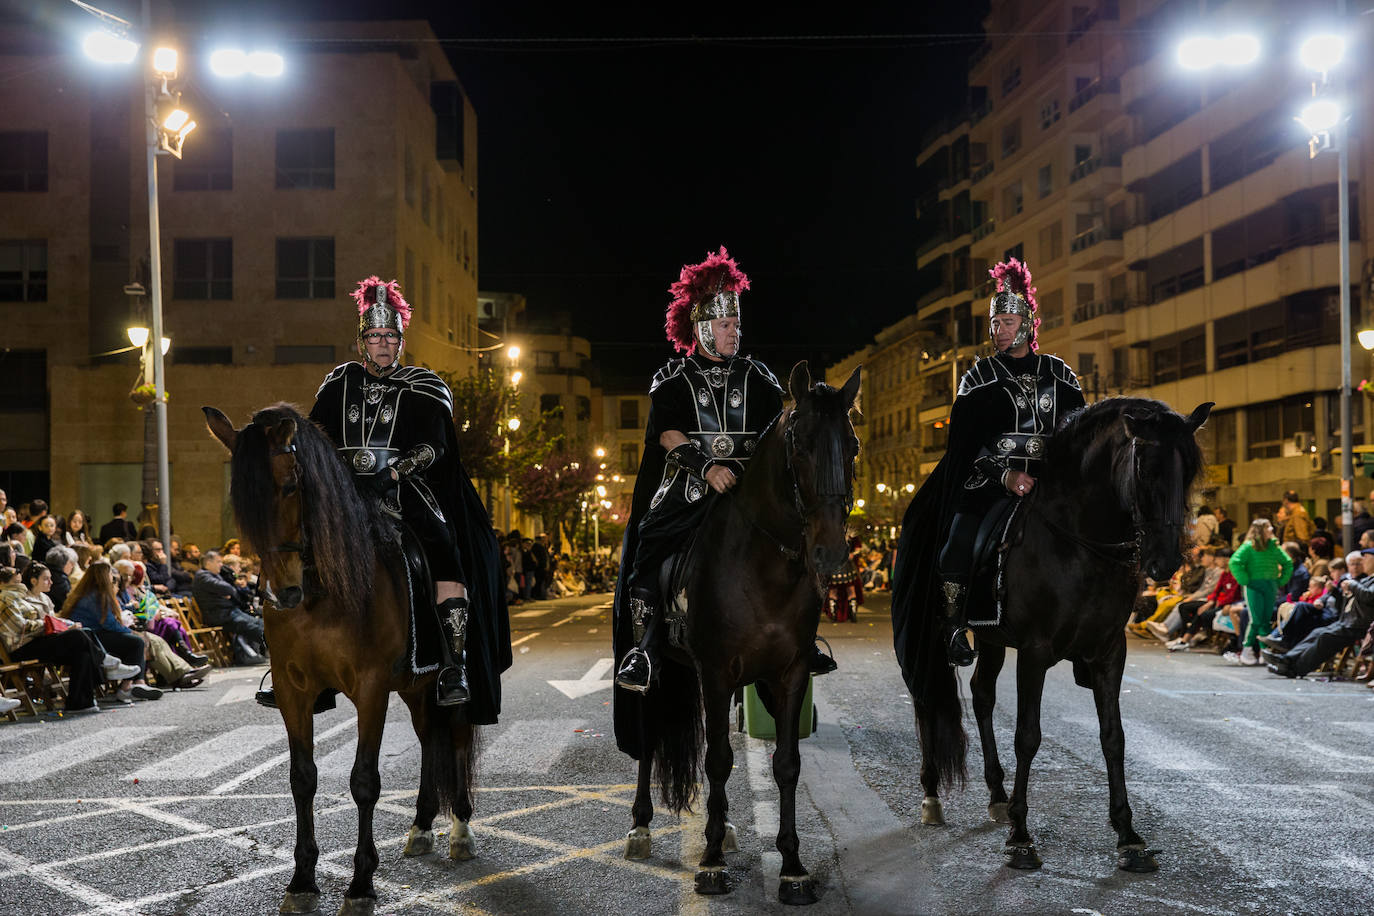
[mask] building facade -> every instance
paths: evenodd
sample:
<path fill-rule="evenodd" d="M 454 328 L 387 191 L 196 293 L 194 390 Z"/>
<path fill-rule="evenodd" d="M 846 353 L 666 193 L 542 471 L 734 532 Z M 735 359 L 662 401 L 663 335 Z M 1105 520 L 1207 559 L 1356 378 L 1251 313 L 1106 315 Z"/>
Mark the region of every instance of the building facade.
<path fill-rule="evenodd" d="M 165 365 L 174 528 L 189 539 L 213 545 L 233 532 L 227 505 L 227 455 L 206 433 L 200 405 L 215 405 L 241 425 L 258 408 L 283 399 L 307 408 L 328 369 L 354 356 L 356 313 L 348 292 L 369 273 L 397 279 L 415 309 L 404 360 L 457 374 L 475 369 L 477 345 L 477 126 L 475 114 L 427 23 L 284 23 L 287 71 L 279 81 L 218 81 L 183 47 L 183 69 L 194 74 L 183 101 L 199 123 L 178 159 L 158 157 L 164 332 L 172 341 Z M 62 512 L 81 507 L 102 521 L 114 500 L 138 506 L 144 459 L 144 419 L 128 393 L 141 378 L 137 353 L 109 354 L 128 345 L 125 328 L 149 323 L 146 302 L 123 291 L 133 281 L 149 286 L 147 197 L 141 70 L 90 64 L 76 46 L 40 39 L 4 45 L 5 68 L 21 74 L 0 86 L 0 106 L 7 112 L 0 143 L 0 205 L 8 216 L 0 235 L 0 295 L 25 368 L 42 372 L 48 393 L 42 400 L 31 390 L 0 408 L 7 433 L 0 461 L 23 488 L 14 499 L 43 495 Z"/>
<path fill-rule="evenodd" d="M 1339 520 L 1339 481 L 1340 295 L 1335 153 L 1310 158 L 1306 132 L 1293 122 L 1313 78 L 1298 68 L 1277 25 L 1293 19 L 1292 8 L 1279 3 L 1205 4 L 1192 0 L 1127 0 L 1086 5 L 995 0 L 984 26 L 990 38 L 970 60 L 968 109 L 950 123 L 933 126 L 918 157 L 919 182 L 916 316 L 931 336 L 919 362 L 920 473 L 928 473 L 941 453 L 951 385 L 985 347 L 990 265 L 1011 256 L 1026 260 L 1034 272 L 1040 306 L 1039 349 L 1061 355 L 1078 373 L 1089 400 L 1116 394 L 1157 398 L 1186 413 L 1205 400 L 1215 402 L 1211 420 L 1199 436 L 1209 462 L 1204 494 L 1242 520 L 1273 510 L 1283 489 L 1296 488 L 1316 514 Z M 1214 74 L 1183 71 L 1176 63 L 1175 42 L 1190 31 L 1218 35 L 1274 23 L 1254 66 Z M 1368 154 L 1356 135 L 1350 151 L 1352 315 L 1355 330 L 1367 326 L 1370 267 L 1361 233 L 1369 209 Z M 1357 395 L 1352 426 L 1357 445 L 1364 442 L 1364 398 Z M 1369 99 L 1370 79 L 1356 73 L 1347 97 Z M 1369 354 L 1355 348 L 1354 380 L 1369 377 Z"/>

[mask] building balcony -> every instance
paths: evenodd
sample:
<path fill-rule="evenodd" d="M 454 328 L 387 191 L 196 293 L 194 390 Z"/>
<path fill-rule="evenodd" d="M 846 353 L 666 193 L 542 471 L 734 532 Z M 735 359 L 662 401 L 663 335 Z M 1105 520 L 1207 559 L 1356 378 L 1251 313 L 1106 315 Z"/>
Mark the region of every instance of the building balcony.
<path fill-rule="evenodd" d="M 946 229 L 942 228 L 931 234 L 917 245 L 916 256 L 919 258 L 942 245 L 949 240 L 949 233 Z"/>
<path fill-rule="evenodd" d="M 1118 3 L 1113 0 L 1101 3 L 1072 25 L 1066 43 L 1071 46 L 1081 39 L 1090 29 L 1100 21 L 1117 21 L 1120 17 Z"/>
<path fill-rule="evenodd" d="M 1069 182 L 1069 199 L 1074 201 L 1088 199 L 1103 200 L 1110 194 L 1121 187 L 1121 166 L 1103 162 L 1102 157 L 1093 157 L 1077 164 L 1070 173 Z"/>
<path fill-rule="evenodd" d="M 993 111 L 993 100 L 989 97 L 983 104 L 972 110 L 969 114 L 969 122 L 970 126 L 976 125 L 988 116 Z M 970 70 L 971 70 L 975 61 L 970 61 Z M 990 46 L 984 45 L 985 48 Z"/>
<path fill-rule="evenodd" d="M 982 240 L 992 234 L 995 229 L 995 220 L 989 219 L 973 229 L 971 234 L 973 242 L 977 242 Z"/>
<path fill-rule="evenodd" d="M 1082 305 L 1074 309 L 1070 333 L 1074 339 L 1099 339 L 1123 333 L 1125 329 L 1124 314 L 1126 310 L 1127 299 L 1099 301 Z"/>
<path fill-rule="evenodd" d="M 1121 113 L 1121 82 L 1118 77 L 1099 79 L 1090 84 L 1070 98 L 1068 105 L 1068 114 L 1072 124 L 1072 129 L 1078 131 L 1094 129 L 1102 126 L 1105 122 Z"/>
<path fill-rule="evenodd" d="M 1123 245 L 1120 234 L 1111 231 L 1100 224 L 1074 237 L 1070 244 L 1069 270 L 1087 270 L 1103 267 L 1122 259 Z"/>
<path fill-rule="evenodd" d="M 970 177 L 971 183 L 975 185 L 990 175 L 991 175 L 994 169 L 994 160 L 989 160 L 974 170 Z"/>
<path fill-rule="evenodd" d="M 1214 401 L 1218 410 L 1276 400 L 1292 395 L 1325 390 L 1338 390 L 1340 386 L 1340 347 L 1336 345 L 1321 345 L 1288 350 L 1276 356 L 1244 365 L 1192 376 L 1183 380 L 1151 385 L 1132 391 L 1131 395 L 1161 400 L 1184 412 L 1205 401 Z"/>

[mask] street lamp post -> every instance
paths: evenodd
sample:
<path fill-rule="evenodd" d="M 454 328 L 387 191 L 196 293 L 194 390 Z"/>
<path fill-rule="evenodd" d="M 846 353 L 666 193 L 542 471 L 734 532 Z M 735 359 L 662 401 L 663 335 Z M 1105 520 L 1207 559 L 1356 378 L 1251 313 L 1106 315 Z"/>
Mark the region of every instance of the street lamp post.
<path fill-rule="evenodd" d="M 150 246 L 150 277 L 151 339 L 159 343 L 163 337 L 163 312 L 157 165 L 158 129 L 155 111 L 157 88 L 146 69 L 144 77 L 147 190 Z M 152 347 L 154 402 L 157 446 L 158 534 L 167 545 L 171 536 L 171 502 L 164 356 L 160 345 Z M 145 34 L 151 35 L 151 0 L 142 0 L 142 17 Z"/>

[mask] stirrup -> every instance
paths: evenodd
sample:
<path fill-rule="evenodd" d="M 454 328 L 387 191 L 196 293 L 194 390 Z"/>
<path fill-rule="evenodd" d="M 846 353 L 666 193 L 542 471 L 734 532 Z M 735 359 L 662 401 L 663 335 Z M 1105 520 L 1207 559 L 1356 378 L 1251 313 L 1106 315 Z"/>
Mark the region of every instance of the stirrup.
<path fill-rule="evenodd" d="M 978 653 L 969 643 L 968 636 L 971 631 L 966 625 L 958 625 L 951 630 L 946 648 L 948 660 L 951 667 L 967 667 L 976 661 Z"/>
<path fill-rule="evenodd" d="M 617 672 L 615 680 L 616 685 L 631 691 L 643 694 L 648 692 L 653 679 L 653 666 L 652 659 L 646 651 L 636 646 L 628 651 L 625 658 Z M 643 658 L 646 670 L 645 680 L 643 684 L 634 683 L 623 679 L 623 674 L 637 656 Z"/>
<path fill-rule="evenodd" d="M 436 679 L 436 704 L 442 707 L 464 705 L 470 701 L 470 692 L 464 669 L 459 665 L 441 669 Z M 445 675 L 455 681 L 445 686 Z"/>
<path fill-rule="evenodd" d="M 825 637 L 817 635 L 812 647 L 812 654 L 810 658 L 809 670 L 812 675 L 819 676 L 837 671 L 838 666 L 833 654 L 833 649 Z M 822 652 L 816 643 L 825 643 L 826 652 Z"/>

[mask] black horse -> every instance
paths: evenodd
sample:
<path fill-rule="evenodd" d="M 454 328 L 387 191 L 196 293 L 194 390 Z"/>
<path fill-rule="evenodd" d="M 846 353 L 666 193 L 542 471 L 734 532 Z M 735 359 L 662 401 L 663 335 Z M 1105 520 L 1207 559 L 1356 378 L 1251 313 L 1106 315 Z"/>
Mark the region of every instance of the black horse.
<path fill-rule="evenodd" d="M 1070 416 L 1052 441 L 1035 489 L 1018 509 L 1001 577 L 1006 586 L 1000 625 L 976 629 L 980 655 L 969 686 L 982 745 L 991 818 L 1011 825 L 1007 848 L 1011 868 L 1033 869 L 1042 865 L 1026 825 L 1029 768 L 1041 741 L 1040 708 L 1046 671 L 1061 660 L 1071 660 L 1076 683 L 1093 691 L 1109 782 L 1111 823 L 1117 833 L 1118 866 L 1129 871 L 1153 871 L 1159 866 L 1133 827 L 1124 774 L 1124 740 L 1118 698 L 1126 653 L 1125 624 L 1139 590 L 1141 571 L 1158 580 L 1167 579 L 1179 565 L 1192 484 L 1203 462 L 1194 434 L 1207 418 L 1212 404 L 1202 404 L 1186 419 L 1158 401 L 1110 397 Z M 939 636 L 942 599 L 932 591 L 934 576 L 909 576 L 896 582 L 893 601 L 894 635 L 907 684 L 912 691 L 922 752 L 922 824 L 944 824 L 937 788 L 964 781 L 967 746 L 957 681 Z M 992 726 L 996 684 L 1008 647 L 1017 648 L 1016 776 L 1009 804 Z M 938 551 L 918 525 L 909 524 L 898 552 L 913 551 L 913 557 Z"/>
<path fill-rule="evenodd" d="M 705 851 L 697 869 L 696 890 L 704 894 L 725 894 L 730 888 L 724 851 L 736 849 L 733 825 L 728 824 L 725 788 L 733 763 L 730 735 L 732 699 L 737 689 L 758 682 L 760 697 L 777 724 L 773 771 L 780 793 L 780 825 L 775 845 L 782 854 L 779 900 L 803 905 L 816 900 L 814 883 L 801 863 L 795 821 L 795 795 L 800 772 L 799 723 L 823 596 L 822 577 L 847 563 L 846 521 L 852 504 L 853 466 L 859 444 L 848 416 L 858 392 L 860 372 L 857 368 L 840 390 L 819 382 L 813 389 L 805 361 L 794 367 L 788 384 L 796 405 L 783 413 L 764 437 L 739 486 L 711 507 L 696 534 L 685 574 L 687 601 L 686 651 L 670 650 L 661 661 L 658 684 L 643 698 L 638 723 L 642 739 L 638 781 L 625 857 L 644 858 L 650 854 L 651 782 L 655 762 L 664 804 L 679 815 L 694 802 L 700 773 L 704 707 L 705 768 L 709 783 Z"/>

